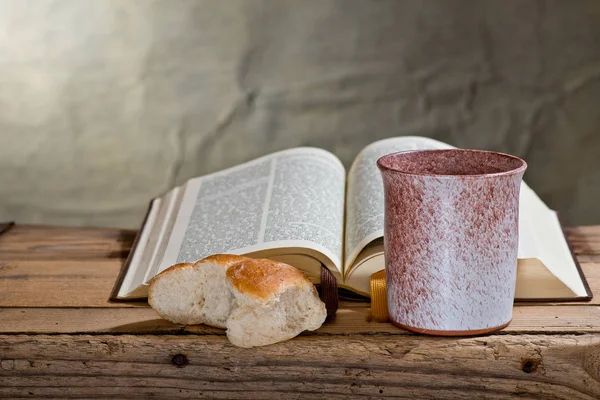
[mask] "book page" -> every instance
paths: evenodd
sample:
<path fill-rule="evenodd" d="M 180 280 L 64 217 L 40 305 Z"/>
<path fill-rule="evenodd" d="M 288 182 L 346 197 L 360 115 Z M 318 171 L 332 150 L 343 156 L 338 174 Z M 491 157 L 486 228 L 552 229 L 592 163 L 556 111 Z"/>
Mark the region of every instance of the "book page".
<path fill-rule="evenodd" d="M 584 285 L 563 232 L 556 212 L 547 207 L 539 197 L 526 185 L 522 183 L 520 195 L 519 236 L 519 250 L 518 255 L 519 259 L 536 259 L 542 262 L 547 269 L 562 282 L 577 296 L 587 296 L 587 291 Z"/>
<path fill-rule="evenodd" d="M 393 152 L 420 149 L 455 148 L 447 144 L 430 139 L 418 137 L 403 137 L 388 139 L 376 142 L 366 147 L 356 158 L 348 174 L 348 185 L 346 205 L 346 219 L 345 278 L 354 285 L 366 288 L 367 282 L 360 284 L 364 277 L 372 273 L 371 269 L 384 268 L 383 263 L 370 256 L 371 266 L 364 262 L 362 252 L 364 248 L 375 240 L 383 237 L 383 222 L 384 200 L 382 180 L 376 162 L 379 157 Z M 519 220 L 519 248 L 518 253 L 520 273 L 530 275 L 540 269 L 534 261 L 539 260 L 549 271 L 569 289 L 555 289 L 551 293 L 563 295 L 571 290 L 576 296 L 588 296 L 587 292 L 565 238 L 557 214 L 544 203 L 526 183 L 522 182 L 520 191 Z M 350 268 L 356 262 L 359 254 L 366 270 L 358 274 Z M 542 274 L 536 273 L 536 280 Z M 522 268 L 534 269 L 529 272 Z"/>
<path fill-rule="evenodd" d="M 386 139 L 375 142 L 364 148 L 355 159 L 348 173 L 347 198 L 346 202 L 345 251 L 345 274 L 349 273 L 350 267 L 363 248 L 375 239 L 383 237 L 384 211 L 384 200 L 383 185 L 380 173 L 375 162 L 384 155 L 401 151 L 424 149 L 430 149 L 453 148 L 449 145 L 429 138 L 408 136 Z"/>
<path fill-rule="evenodd" d="M 124 298 L 140 285 L 144 283 L 145 269 L 141 267 L 142 261 L 149 252 L 148 248 L 153 239 L 151 235 L 157 224 L 157 219 L 160 213 L 160 209 L 164 207 L 162 199 L 158 198 L 151 201 L 145 223 L 142 230 L 137 234 L 139 235 L 137 247 L 135 249 L 134 253 L 130 254 L 129 266 L 117 294 L 117 298 Z"/>
<path fill-rule="evenodd" d="M 161 260 L 157 273 L 176 263 L 193 262 L 215 253 L 246 254 L 273 248 L 307 248 L 324 255 L 332 266 L 341 270 L 345 177 L 345 170 L 339 159 L 327 151 L 313 148 L 298 148 L 279 152 L 214 174 L 190 180 L 187 184 L 165 253 Z"/>

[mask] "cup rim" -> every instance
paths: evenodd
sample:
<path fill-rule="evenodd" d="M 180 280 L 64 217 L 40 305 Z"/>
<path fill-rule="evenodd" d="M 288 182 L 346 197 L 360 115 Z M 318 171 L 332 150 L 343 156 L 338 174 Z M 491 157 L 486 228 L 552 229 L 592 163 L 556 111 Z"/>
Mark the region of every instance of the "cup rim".
<path fill-rule="evenodd" d="M 515 175 L 525 171 L 528 166 L 526 162 L 519 157 L 504 153 L 486 150 L 470 149 L 455 148 L 453 149 L 427 149 L 409 150 L 390 153 L 380 157 L 376 162 L 379 169 L 383 171 L 395 173 L 408 176 L 435 177 L 437 179 L 449 179 L 464 178 L 468 179 L 481 178 L 487 178 L 510 175 Z M 393 168 L 382 163 L 387 159 L 400 155 L 415 153 L 442 153 L 444 152 L 455 152 L 472 153 L 487 154 L 505 158 L 509 158 L 520 162 L 520 166 L 509 170 L 491 173 L 469 174 L 444 174 L 422 173 L 407 172 L 397 168 Z"/>

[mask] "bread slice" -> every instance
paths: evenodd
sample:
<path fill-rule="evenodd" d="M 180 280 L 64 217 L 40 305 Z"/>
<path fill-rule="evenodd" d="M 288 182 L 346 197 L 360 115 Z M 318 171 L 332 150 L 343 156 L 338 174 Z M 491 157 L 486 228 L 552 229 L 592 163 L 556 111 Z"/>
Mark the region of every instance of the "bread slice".
<path fill-rule="evenodd" d="M 265 259 L 250 259 L 229 267 L 226 274 L 228 286 L 235 297 L 235 304 L 227 321 L 227 337 L 235 345 L 241 347 L 250 347 L 267 345 L 293 338 L 305 330 L 317 330 L 326 320 L 326 305 L 321 301 L 314 286 L 299 270 L 286 264 Z"/>
<path fill-rule="evenodd" d="M 180 324 L 205 324 L 227 329 L 227 336 L 234 345 L 242 347 L 251 347 L 272 344 L 295 337 L 304 330 L 317 330 L 326 320 L 326 306 L 320 299 L 314 286 L 299 270 L 286 264 L 264 259 L 253 259 L 245 257 L 229 255 L 215 255 L 199 261 L 194 264 L 176 264 L 158 275 L 150 282 L 148 302 L 160 316 L 172 322 Z"/>
<path fill-rule="evenodd" d="M 201 260 L 194 264 L 188 263 L 174 265 L 159 274 L 151 280 L 149 288 L 148 301 L 151 306 L 161 317 L 174 323 L 187 325 L 204 324 L 226 329 L 226 321 L 230 313 L 234 298 L 227 285 L 225 275 L 227 268 L 249 258 L 233 255 L 214 255 Z"/>

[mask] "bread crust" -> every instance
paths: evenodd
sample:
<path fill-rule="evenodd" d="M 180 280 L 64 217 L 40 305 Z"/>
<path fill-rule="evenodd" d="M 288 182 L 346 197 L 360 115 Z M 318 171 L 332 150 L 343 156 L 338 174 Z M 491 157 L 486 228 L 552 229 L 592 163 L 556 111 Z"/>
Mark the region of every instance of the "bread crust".
<path fill-rule="evenodd" d="M 195 268 L 205 263 L 214 263 L 224 268 L 228 268 L 233 265 L 243 261 L 249 260 L 251 259 L 247 257 L 229 254 L 215 254 L 199 260 L 194 263 L 181 263 L 173 265 L 158 274 L 149 281 L 148 296 L 148 302 L 151 306 L 153 303 L 153 291 L 155 282 L 176 271 L 185 268 Z M 165 317 L 161 315 L 161 317 Z"/>
<path fill-rule="evenodd" d="M 194 265 L 206 263 L 214 263 L 227 268 L 233 265 L 250 259 L 250 258 L 243 256 L 228 254 L 216 254 L 207 257 L 198 261 Z"/>
<path fill-rule="evenodd" d="M 197 261 L 194 263 L 181 263 L 173 265 L 158 274 L 152 278 L 149 282 L 149 291 L 151 290 L 154 282 L 161 277 L 165 276 L 176 270 L 184 268 L 195 267 L 205 263 L 214 263 L 225 268 L 227 268 L 234 264 L 250 259 L 247 257 L 229 254 L 216 254 Z"/>
<path fill-rule="evenodd" d="M 234 288 L 240 293 L 265 301 L 267 301 L 281 293 L 287 288 L 293 286 L 309 286 L 316 290 L 310 280 L 299 270 L 289 265 L 271 260 L 265 259 L 248 259 L 231 266 L 226 273 L 226 277 Z"/>
<path fill-rule="evenodd" d="M 149 281 L 149 298 L 151 293 L 153 287 L 153 283 L 157 280 L 166 275 L 174 271 L 179 269 L 193 267 L 195 263 L 180 263 L 178 264 L 172 265 L 172 266 L 166 269 L 155 276 Z"/>

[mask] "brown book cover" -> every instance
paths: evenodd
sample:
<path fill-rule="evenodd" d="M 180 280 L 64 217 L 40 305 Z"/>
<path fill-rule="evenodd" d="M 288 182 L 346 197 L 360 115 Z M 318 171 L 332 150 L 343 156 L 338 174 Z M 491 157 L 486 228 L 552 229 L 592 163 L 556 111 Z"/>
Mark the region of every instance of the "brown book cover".
<path fill-rule="evenodd" d="M 0 223 L 0 235 L 7 232 L 11 227 L 15 225 L 15 223 L 13 222 L 9 222 L 5 223 Z"/>

